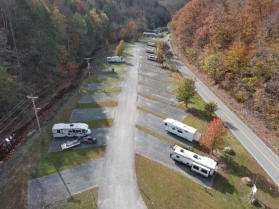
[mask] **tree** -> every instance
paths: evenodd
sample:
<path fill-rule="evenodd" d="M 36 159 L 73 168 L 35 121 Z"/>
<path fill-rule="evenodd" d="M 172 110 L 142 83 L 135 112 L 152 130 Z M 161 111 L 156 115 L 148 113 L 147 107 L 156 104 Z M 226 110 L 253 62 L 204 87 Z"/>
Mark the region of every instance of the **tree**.
<path fill-rule="evenodd" d="M 123 52 L 124 48 L 124 42 L 125 41 L 121 40 L 116 48 L 115 52 L 115 56 L 121 56 Z"/>
<path fill-rule="evenodd" d="M 176 98 L 177 98 L 179 102 L 184 102 L 184 103 L 186 106 L 187 107 L 191 100 L 194 96 L 196 93 L 195 86 L 195 82 L 191 79 L 185 79 L 185 80 L 181 85 L 178 90 L 178 94 Z"/>
<path fill-rule="evenodd" d="M 211 114 L 214 113 L 215 109 L 216 109 L 217 105 L 215 102 L 211 102 L 205 105 L 205 110 L 209 113 Z"/>
<path fill-rule="evenodd" d="M 207 128 L 206 132 L 202 137 L 199 142 L 201 146 L 206 147 L 204 148 L 210 149 L 211 152 L 219 146 L 224 144 L 224 141 L 223 136 L 226 134 L 227 130 L 224 125 L 221 119 L 217 118 L 214 118 L 210 123 L 208 128 Z"/>

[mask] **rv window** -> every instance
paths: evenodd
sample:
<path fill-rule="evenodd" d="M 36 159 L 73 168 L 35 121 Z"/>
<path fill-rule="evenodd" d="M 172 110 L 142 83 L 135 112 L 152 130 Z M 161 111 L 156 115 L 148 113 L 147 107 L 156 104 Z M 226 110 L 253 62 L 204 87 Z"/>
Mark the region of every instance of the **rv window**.
<path fill-rule="evenodd" d="M 192 156 L 197 159 L 198 159 L 198 156 L 196 155 Z"/>
<path fill-rule="evenodd" d="M 176 158 L 180 158 L 180 156 L 176 155 Z"/>
<path fill-rule="evenodd" d="M 172 127 L 173 130 L 176 130 L 174 129 L 176 128 Z"/>
<path fill-rule="evenodd" d="M 196 170 L 199 170 L 199 167 L 195 165 L 192 167 Z"/>
<path fill-rule="evenodd" d="M 165 123 L 165 126 L 167 126 L 167 123 Z"/>
<path fill-rule="evenodd" d="M 176 130 L 180 133 L 182 133 L 182 131 L 180 130 Z"/>
<path fill-rule="evenodd" d="M 81 131 L 84 133 L 86 133 L 86 130 L 84 129 Z"/>
<path fill-rule="evenodd" d="M 76 130 L 77 133 L 80 133 L 82 131 L 80 130 Z"/>
<path fill-rule="evenodd" d="M 179 151 L 184 152 L 184 150 L 182 149 Z"/>
<path fill-rule="evenodd" d="M 201 169 L 201 172 L 205 173 L 206 174 L 207 174 L 207 170 L 203 169 Z"/>
<path fill-rule="evenodd" d="M 60 133 L 60 130 L 57 130 L 57 133 Z"/>
<path fill-rule="evenodd" d="M 74 126 L 74 124 L 70 124 L 70 127 Z"/>

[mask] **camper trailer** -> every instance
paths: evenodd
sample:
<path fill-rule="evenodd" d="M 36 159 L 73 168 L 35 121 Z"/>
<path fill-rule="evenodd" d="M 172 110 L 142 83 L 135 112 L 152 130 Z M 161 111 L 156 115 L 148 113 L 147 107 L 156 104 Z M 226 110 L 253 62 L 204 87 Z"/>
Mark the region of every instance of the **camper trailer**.
<path fill-rule="evenodd" d="M 110 63 L 122 63 L 123 61 L 123 57 L 119 56 L 113 56 L 111 57 L 107 57 L 107 62 Z"/>
<path fill-rule="evenodd" d="M 153 54 L 155 53 L 155 49 L 150 48 L 146 48 L 146 50 L 144 50 L 148 53 Z"/>
<path fill-rule="evenodd" d="M 147 45 L 152 47 L 156 47 L 156 43 L 150 42 L 148 42 Z"/>
<path fill-rule="evenodd" d="M 190 167 L 192 171 L 201 175 L 205 177 L 213 176 L 213 175 L 217 170 L 217 162 L 207 157 L 203 156 L 201 156 L 195 153 L 178 146 L 179 145 L 175 145 L 174 144 L 172 154 L 171 152 L 170 157 L 174 160 L 182 163 Z"/>
<path fill-rule="evenodd" d="M 170 118 L 168 118 L 163 121 L 164 122 L 165 130 L 169 132 L 179 136 L 191 142 L 194 141 L 198 141 L 200 137 L 200 134 L 196 131 L 198 130 L 185 124 Z"/>
<path fill-rule="evenodd" d="M 76 137 L 81 136 L 79 137 L 87 136 L 91 134 L 91 130 L 89 128 L 87 124 L 83 123 L 73 123 L 69 124 L 61 123 L 57 123 L 59 124 L 54 124 L 54 126 L 52 128 L 53 137 Z"/>

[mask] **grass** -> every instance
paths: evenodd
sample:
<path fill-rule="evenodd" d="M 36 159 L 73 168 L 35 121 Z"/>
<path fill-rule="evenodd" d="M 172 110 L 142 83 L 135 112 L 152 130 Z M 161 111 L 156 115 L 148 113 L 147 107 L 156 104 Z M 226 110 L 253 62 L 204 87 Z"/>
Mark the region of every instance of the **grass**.
<path fill-rule="evenodd" d="M 118 103 L 114 101 L 106 101 L 108 102 L 104 102 L 88 103 L 78 103 L 76 106 L 76 108 L 81 109 L 98 108 L 105 107 L 113 107 L 117 106 Z"/>
<path fill-rule="evenodd" d="M 98 83 L 111 82 L 123 81 L 125 79 L 123 78 L 107 78 L 103 79 L 97 80 L 94 82 Z"/>
<path fill-rule="evenodd" d="M 221 147 L 220 152 L 223 156 L 223 162 L 225 162 L 227 167 L 218 169 L 218 173 L 215 177 L 214 184 L 212 189 L 207 189 L 192 181 L 178 173 L 145 158 L 137 155 L 136 158 L 136 172 L 138 184 L 143 198 L 148 208 L 158 208 L 162 209 L 173 208 L 179 209 L 186 208 L 220 209 L 241 208 L 257 208 L 249 205 L 248 200 L 248 196 L 251 188 L 241 183 L 240 178 L 247 176 L 254 180 L 257 179 L 257 186 L 258 190 L 256 197 L 262 206 L 268 208 L 278 208 L 279 202 L 279 190 L 265 172 L 250 154 L 229 131 L 224 138 L 225 144 Z M 209 122 L 215 115 L 210 115 L 204 110 L 205 103 L 201 100 L 199 96 L 195 96 L 189 106 L 188 111 L 191 113 L 182 121 L 185 123 L 196 128 L 203 134 Z M 172 144 L 179 144 L 170 139 L 143 127 L 136 126 L 141 130 L 160 139 L 168 142 Z M 221 150 L 225 146 L 229 146 L 235 151 L 236 155 L 232 156 L 226 154 Z M 193 151 L 203 155 L 209 154 L 194 146 Z M 184 188 L 191 188 L 191 193 L 190 191 Z"/>
<path fill-rule="evenodd" d="M 156 90 L 157 90 L 170 94 L 175 94 L 172 92 L 170 92 L 160 88 L 156 87 L 152 85 L 141 82 L 138 82 L 139 85 L 142 85 L 147 87 L 152 88 Z"/>
<path fill-rule="evenodd" d="M 97 147 L 99 148 L 89 149 L 82 149 L 72 150 L 60 152 L 45 153 L 39 162 L 38 165 L 34 171 L 32 175 L 33 178 L 37 178 L 46 175 L 69 168 L 73 166 L 79 165 L 104 156 L 105 147 Z"/>
<path fill-rule="evenodd" d="M 102 74 L 122 74 L 127 72 L 127 70 L 118 70 L 120 71 L 108 72 L 110 71 L 106 72 L 102 72 Z"/>
<path fill-rule="evenodd" d="M 94 188 L 75 195 L 74 194 L 73 198 L 69 198 L 66 200 L 57 202 L 53 207 L 52 205 L 52 209 L 78 209 L 76 208 L 83 209 L 97 209 L 98 195 L 98 188 Z"/>
<path fill-rule="evenodd" d="M 86 94 L 90 94 L 105 93 L 110 93 L 121 92 L 122 90 L 122 88 L 120 87 L 114 87 L 112 88 L 107 88 L 103 89 L 91 90 L 93 91 L 88 90 L 87 89 Z"/>

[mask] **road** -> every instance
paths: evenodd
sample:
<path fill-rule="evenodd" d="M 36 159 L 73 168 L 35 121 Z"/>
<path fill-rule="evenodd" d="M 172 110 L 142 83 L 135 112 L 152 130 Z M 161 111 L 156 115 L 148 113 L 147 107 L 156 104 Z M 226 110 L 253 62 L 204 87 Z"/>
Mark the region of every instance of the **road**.
<path fill-rule="evenodd" d="M 269 149 L 257 135 L 253 133 L 253 131 L 239 119 L 237 115 L 232 112 L 210 89 L 197 78 L 194 73 L 192 73 L 176 56 L 174 59 L 178 64 L 177 66 L 179 71 L 183 74 L 184 77 L 189 78 L 189 77 L 195 80 L 196 89 L 199 95 L 208 103 L 212 101 L 216 102 L 218 107 L 216 111 L 217 116 L 221 118 L 227 125 L 227 126 L 234 135 L 251 154 L 278 186 L 279 186 L 279 160 L 278 156 Z"/>
<path fill-rule="evenodd" d="M 108 138 L 107 145 L 104 162 L 103 179 L 99 189 L 99 199 L 98 204 L 100 209 L 147 209 L 138 191 L 136 178 L 134 161 L 135 149 L 134 144 L 136 111 L 137 89 L 139 61 L 139 55 L 141 48 L 138 42 L 134 48 L 133 46 L 133 57 L 132 62 L 133 66 L 127 72 L 127 76 L 122 87 L 122 93 L 120 94 L 113 127 Z"/>

